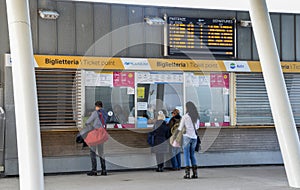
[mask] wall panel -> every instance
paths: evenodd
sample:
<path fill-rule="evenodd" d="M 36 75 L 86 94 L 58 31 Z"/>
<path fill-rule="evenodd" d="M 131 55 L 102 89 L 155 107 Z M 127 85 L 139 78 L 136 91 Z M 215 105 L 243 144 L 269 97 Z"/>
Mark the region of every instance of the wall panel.
<path fill-rule="evenodd" d="M 39 16 L 38 18 L 38 46 L 39 50 L 38 53 L 41 54 L 53 54 L 53 55 L 57 54 L 57 20 L 49 20 L 41 19 Z M 46 4 L 42 1 L 38 1 L 38 8 L 43 8 L 48 9 L 52 7 L 55 9 L 56 9 L 54 2 L 53 4 L 45 5 Z"/>
<path fill-rule="evenodd" d="M 95 55 L 98 56 L 107 56 L 107 57 L 111 56 L 112 41 L 111 34 L 111 5 L 99 4 L 95 4 L 94 7 L 94 30 L 95 50 Z"/>
<path fill-rule="evenodd" d="M 278 52 L 281 59 L 281 26 L 280 28 L 281 23 L 280 14 L 271 14 L 271 18 L 272 26 L 274 34 L 277 47 Z"/>
<path fill-rule="evenodd" d="M 281 18 L 281 44 L 282 60 L 285 61 L 294 61 L 295 59 L 295 32 L 294 19 L 294 15 L 282 15 Z"/>
<path fill-rule="evenodd" d="M 129 6 L 128 9 L 129 22 L 128 41 L 128 56 L 131 57 L 143 57 L 145 56 L 144 31 L 145 24 L 144 21 L 144 11 L 142 7 L 134 6 Z"/>
<path fill-rule="evenodd" d="M 160 57 L 162 56 L 163 32 L 163 27 L 161 26 L 150 26 L 146 24 L 145 25 L 145 32 L 146 52 L 146 57 Z M 163 16 L 159 13 L 159 9 L 155 7 L 149 7 L 145 8 L 145 16 Z"/>
<path fill-rule="evenodd" d="M 7 18 L 6 5 L 5 0 L 0 0 L 0 59 L 0 106 L 3 107 L 4 101 L 4 96 L 3 92 L 5 77 L 4 73 L 5 73 L 4 69 L 3 56 L 1 56 L 1 54 L 8 53 L 9 53 L 9 40 L 8 29 Z M 4 166 L 5 162 L 4 160 L 5 156 L 6 149 L 5 146 L 6 142 L 4 140 L 6 135 L 5 132 L 5 128 L 4 130 L 5 125 L 1 125 L 0 128 L 0 166 Z M 15 141 L 11 142 L 15 144 Z"/>
<path fill-rule="evenodd" d="M 93 4 L 91 3 L 76 3 L 76 18 L 75 16 L 76 22 L 76 37 L 77 55 L 93 55 L 94 53 L 93 45 L 94 41 L 94 35 L 93 22 L 94 18 L 93 13 Z"/>
<path fill-rule="evenodd" d="M 32 34 L 32 40 L 33 48 L 33 52 L 36 53 L 38 52 L 38 16 L 38 0 L 32 0 L 29 2 L 30 10 L 30 19 Z"/>
<path fill-rule="evenodd" d="M 250 60 L 252 56 L 252 34 L 251 28 L 237 26 L 237 58 L 239 59 L 246 60 Z M 250 20 L 249 13 L 245 12 L 238 12 L 237 15 L 237 19 L 240 20 Z"/>
<path fill-rule="evenodd" d="M 296 27 L 295 25 L 296 29 L 296 35 L 295 33 L 296 37 L 295 43 L 296 48 L 295 46 L 296 50 L 296 61 L 300 61 L 300 15 L 296 15 L 295 21 Z"/>
<path fill-rule="evenodd" d="M 57 10 L 60 14 L 60 16 L 58 20 L 57 21 L 58 43 L 58 54 L 69 55 L 74 55 L 76 52 L 76 43 L 75 22 L 75 4 L 71 2 L 57 2 Z"/>
<path fill-rule="evenodd" d="M 126 6 L 120 5 L 111 5 L 111 14 L 112 34 L 112 56 L 118 56 L 122 57 L 127 55 L 128 33 L 128 26 L 127 28 L 128 22 L 128 10 Z"/>
<path fill-rule="evenodd" d="M 252 60 L 259 60 L 258 52 L 255 39 L 253 32 L 252 30 L 251 34 L 252 32 Z"/>

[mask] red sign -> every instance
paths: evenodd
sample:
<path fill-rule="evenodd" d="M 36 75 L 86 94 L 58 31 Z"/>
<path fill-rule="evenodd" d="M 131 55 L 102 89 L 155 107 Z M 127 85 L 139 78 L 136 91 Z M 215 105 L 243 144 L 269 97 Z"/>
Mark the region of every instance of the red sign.
<path fill-rule="evenodd" d="M 113 86 L 116 87 L 130 87 L 134 88 L 134 72 L 113 72 Z"/>
<path fill-rule="evenodd" d="M 210 76 L 210 87 L 215 88 L 225 88 L 229 89 L 229 74 L 227 73 L 228 74 L 220 73 L 211 73 Z"/>

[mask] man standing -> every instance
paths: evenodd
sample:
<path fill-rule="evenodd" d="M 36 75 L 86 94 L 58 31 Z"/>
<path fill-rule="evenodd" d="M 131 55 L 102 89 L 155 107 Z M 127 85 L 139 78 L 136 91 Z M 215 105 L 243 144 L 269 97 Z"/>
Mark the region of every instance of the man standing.
<path fill-rule="evenodd" d="M 96 103 L 95 101 L 95 110 L 88 119 L 85 124 L 87 128 L 88 127 L 91 127 L 96 128 L 105 127 L 106 121 L 106 120 L 108 116 L 107 112 L 103 109 L 103 104 L 101 101 L 97 101 Z M 92 170 L 87 173 L 88 176 L 97 176 L 97 162 L 96 155 L 98 155 L 100 159 L 101 167 L 102 168 L 101 175 L 102 175 L 106 176 L 107 174 L 105 160 L 103 152 L 103 144 L 101 144 L 94 146 L 90 146 L 90 155 L 92 166 Z"/>

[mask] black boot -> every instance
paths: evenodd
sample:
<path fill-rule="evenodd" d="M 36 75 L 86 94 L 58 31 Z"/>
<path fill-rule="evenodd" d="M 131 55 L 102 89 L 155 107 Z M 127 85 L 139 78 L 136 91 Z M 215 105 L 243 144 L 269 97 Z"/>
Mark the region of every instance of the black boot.
<path fill-rule="evenodd" d="M 185 168 L 185 172 L 184 179 L 190 179 L 190 167 L 189 166 Z"/>
<path fill-rule="evenodd" d="M 158 164 L 157 167 L 156 172 L 160 172 L 160 166 Z"/>
<path fill-rule="evenodd" d="M 105 159 L 101 157 L 100 156 L 101 167 L 102 169 L 101 174 L 102 176 L 106 176 L 107 174 L 106 166 Z"/>
<path fill-rule="evenodd" d="M 157 167 L 156 172 L 163 172 L 163 170 L 164 164 L 162 163 L 160 164 L 158 164 Z"/>
<path fill-rule="evenodd" d="M 193 173 L 192 178 L 194 179 L 198 178 L 197 170 L 197 166 L 195 165 L 196 166 L 192 166 L 192 169 Z"/>
<path fill-rule="evenodd" d="M 160 171 L 158 172 L 163 172 L 164 168 L 163 170 L 164 166 L 164 163 L 161 163 L 159 167 L 159 169 Z"/>
<path fill-rule="evenodd" d="M 86 175 L 91 176 L 97 176 L 97 171 L 92 170 L 86 173 L 88 174 Z"/>
<path fill-rule="evenodd" d="M 87 173 L 88 176 L 97 176 L 97 165 L 96 154 L 92 151 L 91 150 L 90 155 L 92 166 L 92 170 L 88 172 Z"/>

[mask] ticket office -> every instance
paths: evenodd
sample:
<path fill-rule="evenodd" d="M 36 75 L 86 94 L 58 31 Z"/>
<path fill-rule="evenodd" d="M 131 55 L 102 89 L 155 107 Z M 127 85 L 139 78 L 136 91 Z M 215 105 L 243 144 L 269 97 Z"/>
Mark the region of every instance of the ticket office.
<path fill-rule="evenodd" d="M 97 100 L 102 100 L 105 108 L 108 112 L 109 116 L 107 122 L 109 128 L 143 128 L 152 127 L 156 119 L 157 113 L 161 110 L 166 116 L 166 122 L 172 117 L 171 111 L 175 108 L 179 110 L 182 116 L 185 112 L 184 104 L 188 101 L 194 102 L 198 109 L 199 114 L 202 127 L 207 127 L 214 126 L 221 127 L 230 125 L 229 101 L 230 84 L 229 79 L 229 73 L 215 72 L 205 72 L 151 71 L 135 71 L 101 72 L 94 70 L 83 70 L 84 99 L 83 120 L 88 117 L 91 112 L 94 108 L 94 102 Z"/>

